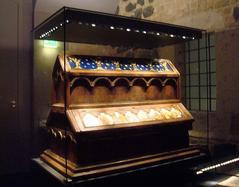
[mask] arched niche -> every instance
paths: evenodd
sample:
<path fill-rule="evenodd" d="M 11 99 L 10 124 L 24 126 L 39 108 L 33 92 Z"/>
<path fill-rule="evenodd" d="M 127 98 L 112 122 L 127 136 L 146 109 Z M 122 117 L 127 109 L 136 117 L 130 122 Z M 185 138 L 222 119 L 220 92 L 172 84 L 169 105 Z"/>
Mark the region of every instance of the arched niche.
<path fill-rule="evenodd" d="M 131 84 L 132 86 L 136 86 L 147 87 L 148 85 L 148 83 L 146 79 L 144 78 L 134 78 L 133 80 L 132 78 Z"/>
<path fill-rule="evenodd" d="M 131 82 L 132 86 L 130 87 L 129 94 L 129 100 L 132 101 L 142 101 L 146 99 L 146 95 L 147 83 L 146 79 L 142 78 L 134 78 Z"/>
<path fill-rule="evenodd" d="M 113 85 L 112 81 L 108 78 L 106 77 L 99 77 L 93 80 L 91 85 L 93 86 L 91 87 L 95 87 L 97 85 L 103 85 L 107 86 L 112 87 Z"/>
<path fill-rule="evenodd" d="M 119 77 L 117 78 L 112 82 L 113 86 L 123 86 L 128 87 L 132 85 L 132 84 L 128 78 L 124 77 Z"/>
<path fill-rule="evenodd" d="M 148 83 L 149 86 L 147 88 L 146 95 L 146 99 L 149 100 L 157 100 L 162 99 L 162 82 L 160 78 L 153 78 L 149 80 Z"/>
<path fill-rule="evenodd" d="M 177 99 L 177 84 L 176 80 L 172 78 L 167 78 L 169 79 L 165 79 L 163 83 L 164 85 L 162 91 L 162 99 Z"/>
<path fill-rule="evenodd" d="M 93 81 L 92 96 L 92 102 L 95 103 L 105 103 L 112 102 L 112 83 L 110 79 L 109 78 L 101 77 L 103 78 L 98 78 Z"/>
<path fill-rule="evenodd" d="M 87 78 L 80 77 L 75 79 L 71 82 L 70 97 L 70 104 L 77 104 L 88 103 L 92 102 L 92 88 L 90 80 Z"/>
<path fill-rule="evenodd" d="M 131 83 L 128 78 L 123 77 L 119 77 L 117 78 L 113 81 L 114 87 L 112 91 L 113 97 L 113 101 L 115 102 L 128 101 L 129 97 L 129 91 L 131 84 Z"/>

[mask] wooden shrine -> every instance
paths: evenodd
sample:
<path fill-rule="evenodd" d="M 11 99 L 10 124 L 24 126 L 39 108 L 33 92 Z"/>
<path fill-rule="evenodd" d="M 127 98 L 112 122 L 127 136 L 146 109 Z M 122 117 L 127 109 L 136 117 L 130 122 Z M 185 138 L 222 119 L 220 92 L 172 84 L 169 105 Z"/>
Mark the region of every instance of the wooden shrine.
<path fill-rule="evenodd" d="M 59 55 L 56 60 L 52 75 L 53 82 L 52 97 L 52 107 L 47 122 L 47 128 L 50 135 L 49 149 L 44 151 L 41 155 L 42 160 L 59 172 L 74 180 L 100 176 L 139 168 L 143 167 L 194 156 L 200 154 L 200 150 L 196 147 L 189 146 L 189 137 L 188 132 L 192 127 L 193 118 L 189 112 L 183 105 L 180 100 L 180 74 L 170 60 L 160 59 L 122 58 L 116 57 L 71 55 L 66 57 Z"/>

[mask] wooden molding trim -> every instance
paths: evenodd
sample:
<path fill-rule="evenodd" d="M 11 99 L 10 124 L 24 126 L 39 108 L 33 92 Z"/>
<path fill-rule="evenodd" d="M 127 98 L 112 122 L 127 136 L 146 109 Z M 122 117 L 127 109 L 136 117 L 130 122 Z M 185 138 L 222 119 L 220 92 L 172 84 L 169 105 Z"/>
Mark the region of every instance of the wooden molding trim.
<path fill-rule="evenodd" d="M 169 161 L 174 161 L 172 160 L 180 159 L 197 155 L 200 155 L 200 150 L 196 147 L 188 148 L 172 151 L 156 154 L 138 157 L 133 158 L 124 160 L 116 161 L 100 164 L 91 165 L 87 166 L 80 166 L 55 154 L 55 153 L 50 150 L 47 150 L 43 152 L 40 157 L 46 163 L 58 171 L 62 174 L 66 175 L 70 178 L 74 180 L 74 179 L 87 178 L 101 176 L 107 174 L 111 174 L 124 171 L 135 169 L 142 167 L 154 165 Z"/>

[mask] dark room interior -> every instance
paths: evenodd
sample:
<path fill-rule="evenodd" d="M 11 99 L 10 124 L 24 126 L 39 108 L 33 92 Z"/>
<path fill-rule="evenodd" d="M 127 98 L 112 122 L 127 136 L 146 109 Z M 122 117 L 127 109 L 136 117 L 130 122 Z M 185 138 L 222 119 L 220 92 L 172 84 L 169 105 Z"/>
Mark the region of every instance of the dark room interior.
<path fill-rule="evenodd" d="M 65 186 L 160 186 L 164 187 L 179 186 L 193 187 L 198 186 L 211 186 L 234 187 L 239 186 L 239 103 L 238 95 L 239 91 L 239 0 L 24 0 L 1 0 L 0 13 L 0 92 L 0 144 L 1 148 L 0 161 L 0 187 Z"/>

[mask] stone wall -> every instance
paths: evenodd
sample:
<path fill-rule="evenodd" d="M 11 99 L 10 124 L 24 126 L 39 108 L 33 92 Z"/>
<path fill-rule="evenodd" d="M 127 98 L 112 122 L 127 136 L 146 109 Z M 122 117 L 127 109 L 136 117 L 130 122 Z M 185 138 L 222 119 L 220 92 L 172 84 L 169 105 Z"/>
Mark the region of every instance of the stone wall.
<path fill-rule="evenodd" d="M 117 13 L 121 15 L 162 22 L 198 28 L 207 30 L 209 32 L 215 32 L 216 59 L 217 106 L 216 112 L 211 112 L 207 117 L 207 113 L 203 112 L 192 112 L 195 119 L 194 130 L 190 133 L 192 137 L 197 137 L 206 140 L 207 136 L 207 119 L 209 119 L 209 130 L 210 142 L 215 143 L 239 143 L 239 105 L 238 107 L 239 99 L 238 95 L 239 91 L 239 86 L 236 84 L 239 79 L 237 70 L 239 69 L 239 33 L 239 0 L 121 0 L 119 4 Z M 159 57 L 168 58 L 173 61 L 183 75 L 184 70 L 182 64 L 184 64 L 182 56 L 183 50 L 177 45 L 162 48 L 158 50 Z"/>
<path fill-rule="evenodd" d="M 217 65 L 216 69 L 217 75 L 217 124 L 223 124 L 219 126 L 214 126 L 214 128 L 220 128 L 221 136 L 226 138 L 230 141 L 239 141 L 239 99 L 238 95 L 239 91 L 239 83 L 238 85 L 239 77 L 239 72 L 238 74 L 239 66 L 239 29 L 233 29 L 221 32 L 216 34 L 216 39 L 217 43 L 216 48 L 216 61 Z"/>
<path fill-rule="evenodd" d="M 118 7 L 118 14 L 127 16 L 140 18 L 152 20 L 169 23 L 181 25 L 203 29 L 210 31 L 218 31 L 223 30 L 226 28 L 234 28 L 239 26 L 239 0 L 121 0 Z"/>

